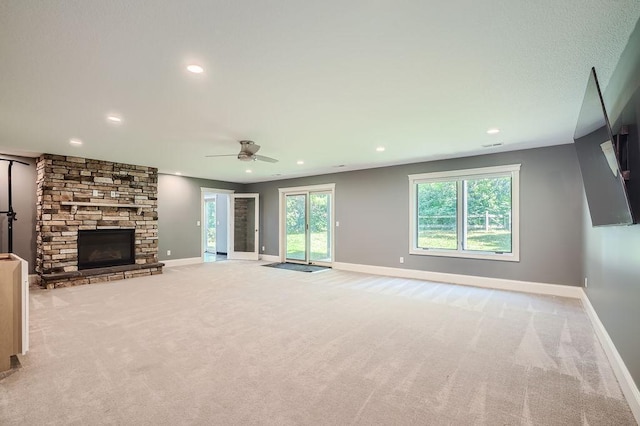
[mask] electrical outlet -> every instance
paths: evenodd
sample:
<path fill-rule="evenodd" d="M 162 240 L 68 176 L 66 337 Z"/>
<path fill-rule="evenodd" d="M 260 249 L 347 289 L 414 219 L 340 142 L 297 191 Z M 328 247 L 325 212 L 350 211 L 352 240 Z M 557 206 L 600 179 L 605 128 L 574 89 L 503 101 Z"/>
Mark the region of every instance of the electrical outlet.
<path fill-rule="evenodd" d="M 400 257 L 399 261 L 400 261 L 401 264 L 404 263 L 404 257 Z"/>
<path fill-rule="evenodd" d="M 95 197 L 99 196 L 99 191 L 97 190 L 93 190 L 92 196 L 93 195 Z"/>
<path fill-rule="evenodd" d="M 167 256 L 170 256 L 171 254 L 171 250 L 167 250 Z"/>
<path fill-rule="evenodd" d="M 336 221 L 336 225 L 334 226 L 339 227 L 339 221 Z"/>
<path fill-rule="evenodd" d="M 265 250 L 265 246 L 262 246 L 262 252 L 266 251 Z"/>
<path fill-rule="evenodd" d="M 588 279 L 589 278 L 585 277 L 584 282 L 584 287 L 587 288 L 588 286 Z"/>
<path fill-rule="evenodd" d="M 196 226 L 200 226 L 201 224 L 202 223 L 198 220 L 196 223 Z"/>
<path fill-rule="evenodd" d="M 118 197 L 118 193 L 115 191 L 111 191 L 111 197 L 114 198 Z"/>

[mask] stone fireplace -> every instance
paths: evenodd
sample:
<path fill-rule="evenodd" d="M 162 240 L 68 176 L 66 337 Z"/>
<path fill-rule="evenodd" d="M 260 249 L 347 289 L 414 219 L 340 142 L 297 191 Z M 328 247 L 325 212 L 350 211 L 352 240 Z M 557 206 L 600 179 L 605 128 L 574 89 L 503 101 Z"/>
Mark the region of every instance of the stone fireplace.
<path fill-rule="evenodd" d="M 94 283 L 162 273 L 163 264 L 158 262 L 157 225 L 157 169 L 148 167 L 73 157 L 45 154 L 37 160 L 37 176 L 36 269 L 42 285 L 51 288 Z"/>

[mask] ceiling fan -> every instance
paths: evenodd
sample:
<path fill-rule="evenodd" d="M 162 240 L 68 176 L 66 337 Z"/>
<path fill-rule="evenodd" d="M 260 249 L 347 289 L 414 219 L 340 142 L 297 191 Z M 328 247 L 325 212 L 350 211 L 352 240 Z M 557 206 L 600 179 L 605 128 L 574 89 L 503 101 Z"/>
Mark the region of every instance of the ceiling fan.
<path fill-rule="evenodd" d="M 241 140 L 239 142 L 241 146 L 240 152 L 237 155 L 237 159 L 244 161 L 263 161 L 267 162 L 274 163 L 278 162 L 278 160 L 273 158 L 255 154 L 260 150 L 260 145 L 255 144 L 255 142 L 248 140 Z M 236 156 L 236 154 L 224 154 L 220 155 L 208 155 L 205 157 L 223 157 Z"/>

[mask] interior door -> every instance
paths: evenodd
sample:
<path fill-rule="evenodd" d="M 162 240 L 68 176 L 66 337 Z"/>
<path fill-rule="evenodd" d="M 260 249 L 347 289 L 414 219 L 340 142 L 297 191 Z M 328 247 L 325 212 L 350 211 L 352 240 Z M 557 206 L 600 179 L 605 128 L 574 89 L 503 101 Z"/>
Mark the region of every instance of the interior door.
<path fill-rule="evenodd" d="M 331 230 L 332 216 L 332 191 L 307 191 L 300 193 L 286 193 L 285 198 L 285 257 L 287 262 L 296 263 L 330 264 L 332 260 L 332 234 Z"/>
<path fill-rule="evenodd" d="M 229 213 L 230 231 L 228 249 L 228 259 L 251 260 L 259 260 L 259 194 L 232 194 L 229 198 Z"/>

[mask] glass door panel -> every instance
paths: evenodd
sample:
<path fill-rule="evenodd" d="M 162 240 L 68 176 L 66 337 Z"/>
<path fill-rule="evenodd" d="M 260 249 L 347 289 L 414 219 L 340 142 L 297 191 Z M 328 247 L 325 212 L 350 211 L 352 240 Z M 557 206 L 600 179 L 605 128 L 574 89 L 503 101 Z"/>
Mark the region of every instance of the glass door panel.
<path fill-rule="evenodd" d="M 332 244 L 331 225 L 332 220 L 331 215 L 332 208 L 331 203 L 331 192 L 312 192 L 309 196 L 309 238 L 310 242 L 309 259 L 312 262 L 331 262 L 331 248 Z"/>
<path fill-rule="evenodd" d="M 232 235 L 231 244 L 232 250 L 229 251 L 228 258 L 233 259 L 258 260 L 258 231 L 259 216 L 258 194 L 235 194 L 230 197 L 232 201 L 231 210 L 231 229 Z"/>
<path fill-rule="evenodd" d="M 294 194 L 292 195 L 286 195 L 285 200 L 286 223 L 285 224 L 286 250 L 286 259 L 298 262 L 307 262 L 307 224 L 307 210 L 306 206 L 307 202 L 307 198 L 306 194 Z"/>
<path fill-rule="evenodd" d="M 216 254 L 216 198 L 205 199 L 205 252 Z"/>

